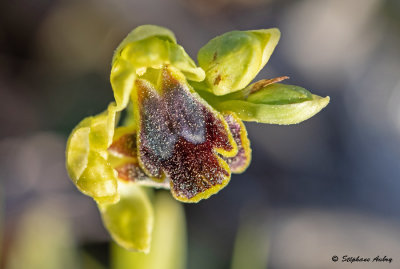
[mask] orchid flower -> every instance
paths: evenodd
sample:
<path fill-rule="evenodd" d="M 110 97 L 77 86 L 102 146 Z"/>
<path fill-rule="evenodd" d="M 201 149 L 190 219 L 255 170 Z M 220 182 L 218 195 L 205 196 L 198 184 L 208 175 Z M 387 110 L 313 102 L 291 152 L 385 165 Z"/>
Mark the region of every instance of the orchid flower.
<path fill-rule="evenodd" d="M 92 197 L 97 203 L 105 225 L 116 242 L 130 250 L 149 252 L 153 221 L 152 205 L 144 186 L 169 189 L 176 200 L 183 202 L 197 202 L 218 192 L 228 184 L 232 173 L 241 173 L 248 167 L 251 157 L 250 143 L 242 120 L 274 124 L 295 124 L 312 117 L 329 103 L 329 97 L 319 97 L 300 87 L 277 83 L 288 77 L 262 80 L 249 85 L 268 61 L 280 37 L 279 29 L 228 32 L 211 40 L 198 53 L 198 67 L 178 43 L 173 33 L 164 27 L 145 25 L 136 28 L 123 40 L 114 53 L 110 79 L 115 99 L 104 113 L 83 119 L 72 132 L 68 140 L 66 152 L 68 173 L 74 183 L 81 192 Z M 118 121 L 123 110 L 126 114 L 124 121 Z"/>

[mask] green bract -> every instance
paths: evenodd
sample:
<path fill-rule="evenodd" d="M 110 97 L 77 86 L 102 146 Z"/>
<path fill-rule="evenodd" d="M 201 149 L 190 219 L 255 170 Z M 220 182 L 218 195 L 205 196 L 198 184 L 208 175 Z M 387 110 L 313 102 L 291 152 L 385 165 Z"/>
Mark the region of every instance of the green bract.
<path fill-rule="evenodd" d="M 239 92 L 223 96 L 216 96 L 204 91 L 199 91 L 200 95 L 220 111 L 231 111 L 236 113 L 243 121 L 251 121 L 263 123 L 286 125 L 299 123 L 311 117 L 328 105 L 329 101 L 329 97 L 324 98 L 312 94 L 305 89 L 297 86 L 275 83 L 264 87 L 251 94 L 250 92 L 251 86 Z"/>
<path fill-rule="evenodd" d="M 114 240 L 123 247 L 129 250 L 141 250 L 146 253 L 150 251 L 151 236 L 153 225 L 153 212 L 151 203 L 144 190 L 135 184 L 128 184 L 123 182 L 119 182 L 119 190 L 121 197 L 119 202 L 114 204 L 100 204 L 99 208 L 102 214 L 103 222 Z"/>
<path fill-rule="evenodd" d="M 308 119 L 328 104 L 330 97 L 319 97 L 300 87 L 276 83 L 288 77 L 263 80 L 248 85 L 268 61 L 280 37 L 279 29 L 229 32 L 213 39 L 200 50 L 198 56 L 200 68 L 176 41 L 174 34 L 168 29 L 152 25 L 144 25 L 133 30 L 119 45 L 113 56 L 110 79 L 115 99 L 103 113 L 83 119 L 69 135 L 66 152 L 66 164 L 69 175 L 79 190 L 90 196 L 97 202 L 105 226 L 118 244 L 129 250 L 148 252 L 153 228 L 153 216 L 152 203 L 145 188 L 151 187 L 169 189 L 176 200 L 183 202 L 197 202 L 219 192 L 229 183 L 232 173 L 241 173 L 247 169 L 251 159 L 250 143 L 243 120 L 277 124 L 293 124 Z M 120 112 L 126 110 L 125 119 L 119 123 Z M 164 238 L 160 233 L 155 238 Z"/>
<path fill-rule="evenodd" d="M 152 269 L 156 268 L 169 269 L 185 269 L 186 257 L 186 230 L 183 206 L 165 192 L 161 191 L 156 194 L 153 200 L 154 214 L 154 227 L 151 246 L 151 251 L 148 255 L 141 253 L 134 253 L 127 251 L 116 245 L 112 245 L 112 261 L 111 268 L 116 269 L 124 269 L 129 268 Z"/>

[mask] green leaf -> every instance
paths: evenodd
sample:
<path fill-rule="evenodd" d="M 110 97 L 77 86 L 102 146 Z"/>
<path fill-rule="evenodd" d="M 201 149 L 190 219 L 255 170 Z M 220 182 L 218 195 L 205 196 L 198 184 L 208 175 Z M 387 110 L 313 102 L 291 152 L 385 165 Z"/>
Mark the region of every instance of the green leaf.
<path fill-rule="evenodd" d="M 151 250 L 148 255 L 141 253 L 135 253 L 129 252 L 116 245 L 112 246 L 112 269 L 138 268 L 143 269 L 154 269 L 158 268 L 169 269 L 186 269 L 186 231 L 185 218 L 182 204 L 176 201 L 166 192 L 158 192 L 155 198 L 154 208 L 155 210 L 155 222 L 151 246 Z"/>
<path fill-rule="evenodd" d="M 105 226 L 110 233 L 112 237 L 119 245 L 128 250 L 148 253 L 150 249 L 151 237 L 153 226 L 153 210 L 148 197 L 144 190 L 140 187 L 130 182 L 126 183 L 119 181 L 118 186 L 120 197 L 119 202 L 112 204 L 99 204 L 99 207 L 102 217 Z"/>
<path fill-rule="evenodd" d="M 234 31 L 226 33 L 213 39 L 200 49 L 198 55 L 199 66 L 204 69 L 206 73 L 206 79 L 204 88 L 207 88 L 216 95 L 223 95 L 243 89 L 253 80 L 261 69 L 265 66 L 278 42 L 281 34 L 277 28 L 248 31 Z"/>

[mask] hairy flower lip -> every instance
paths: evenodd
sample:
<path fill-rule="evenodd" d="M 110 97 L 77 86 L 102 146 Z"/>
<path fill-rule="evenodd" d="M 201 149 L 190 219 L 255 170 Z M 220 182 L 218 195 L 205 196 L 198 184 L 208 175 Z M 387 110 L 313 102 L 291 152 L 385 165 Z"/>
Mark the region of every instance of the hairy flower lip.
<path fill-rule="evenodd" d="M 203 175 L 199 174 L 199 181 L 195 184 L 199 184 L 190 191 L 185 194 L 180 193 L 194 183 L 180 183 L 175 187 L 174 178 L 183 178 L 174 172 L 181 170 L 185 172 L 185 165 L 180 165 L 176 166 L 175 163 L 182 162 L 177 160 L 171 162 L 166 160 L 171 159 L 171 155 L 165 155 L 167 159 L 163 160 L 164 156 L 155 164 L 149 167 L 165 167 L 162 169 L 167 169 L 167 173 L 159 171 L 154 174 L 155 170 L 151 171 L 147 165 L 149 160 L 154 160 L 154 156 L 149 159 L 142 159 L 150 153 L 148 151 L 142 152 L 138 151 L 138 153 L 133 155 L 131 146 L 141 145 L 142 141 L 138 135 L 136 143 L 131 142 L 126 145 L 126 141 L 119 144 L 114 144 L 109 147 L 109 151 L 114 154 L 132 157 L 136 160 L 138 158 L 138 162 L 132 160 L 127 164 L 116 167 L 120 177 L 129 178 L 129 172 L 133 178 L 135 173 L 137 176 L 139 172 L 135 172 L 134 165 L 137 165 L 152 181 L 156 182 L 155 186 L 159 187 L 163 187 L 164 182 L 170 182 L 170 187 L 175 198 L 181 201 L 188 202 L 197 202 L 208 197 L 222 189 L 229 182 L 230 174 L 230 170 L 229 165 L 225 162 L 234 163 L 238 163 L 234 158 L 238 153 L 236 146 L 238 142 L 244 141 L 244 147 L 241 158 L 244 160 L 240 167 L 236 167 L 233 172 L 237 173 L 244 170 L 248 166 L 250 159 L 250 153 L 249 144 L 244 126 L 241 122 L 236 124 L 241 127 L 235 141 L 232 136 L 230 126 L 225 122 L 223 115 L 218 116 L 220 122 L 223 123 L 224 129 L 229 138 L 230 144 L 234 145 L 233 149 L 228 151 L 222 147 L 218 147 L 210 150 L 210 156 L 215 156 L 215 160 L 217 165 L 214 169 L 215 171 L 210 173 L 205 171 L 200 173 L 206 173 Z M 169 124 L 161 122 L 156 126 L 160 127 L 146 128 L 142 130 L 149 130 L 153 129 L 157 130 L 163 126 L 174 126 L 175 130 L 174 133 L 179 134 L 178 136 L 180 140 L 172 140 L 172 143 L 177 145 L 184 142 L 186 146 L 182 147 L 177 147 L 182 149 L 188 147 L 191 143 L 201 145 L 206 141 L 199 142 L 195 139 L 193 142 L 190 137 L 186 137 L 185 132 L 180 131 L 180 125 L 175 125 L 176 122 L 183 122 L 179 119 L 184 119 L 183 126 L 196 126 L 197 124 L 193 123 L 188 125 L 184 123 L 188 118 L 195 108 L 197 106 L 202 109 L 198 117 L 197 115 L 196 123 L 200 117 L 206 113 L 210 115 L 219 115 L 217 111 L 212 110 L 209 105 L 197 97 L 195 92 L 191 90 L 185 79 L 176 69 L 169 65 L 167 65 L 162 69 L 161 73 L 164 83 L 164 90 L 156 89 L 149 91 L 145 89 L 145 94 L 134 95 L 134 100 L 136 104 L 146 104 L 148 98 L 155 100 L 155 111 L 162 111 L 161 107 L 168 111 L 167 107 L 171 107 L 174 108 L 176 103 L 175 98 L 180 98 L 192 100 L 188 104 L 189 107 L 194 105 L 194 107 L 186 112 L 184 112 L 186 107 L 178 107 L 176 111 L 181 113 L 169 112 L 164 115 L 166 116 L 156 117 L 159 119 L 166 117 L 173 122 Z M 154 87 L 154 84 L 150 84 L 142 79 L 138 78 L 135 83 L 136 86 L 135 93 L 139 93 L 144 90 L 137 90 L 140 88 L 144 89 Z M 222 167 L 224 176 L 216 183 L 213 181 L 216 174 L 215 169 L 218 166 Z M 168 101 L 169 95 L 177 90 L 186 94 L 172 94 L 173 98 L 169 101 L 169 105 L 161 105 L 163 102 Z M 184 154 L 192 154 L 198 146 L 195 146 L 192 150 Z M 135 115 L 141 115 L 140 109 L 136 109 Z M 200 156 L 207 155 L 205 151 L 196 158 L 198 162 Z M 141 131 L 143 127 L 139 127 L 140 125 L 134 128 Z M 140 118 L 136 118 L 135 122 L 141 122 Z M 208 161 L 212 160 L 214 157 L 207 157 Z M 175 155 L 177 151 L 176 145 L 175 148 L 173 151 Z M 147 115 L 156 115 L 152 111 Z M 152 139 L 160 135 L 151 135 Z M 187 179 L 196 177 L 194 173 L 192 176 Z M 240 121 L 236 116 L 235 119 L 236 122 Z M 157 120 L 150 120 L 150 122 L 156 122 Z M 189 155 L 185 155 L 186 160 Z M 146 185 L 148 181 L 143 181 Z M 199 188 L 203 191 L 198 192 Z M 171 93 L 171 89 L 175 89 Z M 211 110 L 208 112 L 204 112 L 207 110 Z M 162 134 L 166 134 L 163 130 Z M 204 118 L 200 121 L 203 122 Z M 186 84 L 188 86 L 182 86 Z M 162 121 L 168 121 L 166 119 Z M 167 168 L 172 166 L 172 168 Z M 210 177 L 213 173 L 214 175 Z"/>
<path fill-rule="evenodd" d="M 165 188 L 170 189 L 171 178 L 167 176 L 161 180 L 148 176 L 138 162 L 137 147 L 136 138 L 137 140 L 137 135 L 133 128 L 127 128 L 121 127 L 115 132 L 119 135 L 116 135 L 114 141 L 108 150 L 117 160 L 113 159 L 109 159 L 116 165 L 113 165 L 117 172 L 120 179 L 133 182 L 145 186 L 149 186 L 157 188 Z M 238 153 L 234 156 L 230 157 L 218 156 L 226 161 L 232 173 L 241 173 L 247 168 L 250 162 L 251 156 L 250 142 L 247 137 L 247 133 L 244 125 L 236 115 L 232 113 L 224 113 L 224 118 L 228 125 L 229 129 L 233 136 L 238 148 Z M 203 176 L 203 180 L 208 181 Z"/>
<path fill-rule="evenodd" d="M 138 135 L 137 139 L 139 164 L 149 177 L 164 179 L 167 175 L 171 180 L 171 192 L 176 199 L 186 202 L 197 202 L 208 197 L 221 189 L 229 182 L 230 174 L 229 168 L 225 161 L 218 157 L 217 153 L 227 157 L 237 155 L 237 149 L 236 144 L 223 117 L 200 98 L 196 94 L 190 87 L 185 78 L 179 71 L 170 65 L 166 65 L 160 72 L 157 86 L 137 79 L 134 101 L 137 105 L 136 116 Z M 198 113 L 195 117 L 189 113 Z M 199 139 L 200 132 L 204 138 Z M 185 109 L 190 106 L 190 110 Z"/>

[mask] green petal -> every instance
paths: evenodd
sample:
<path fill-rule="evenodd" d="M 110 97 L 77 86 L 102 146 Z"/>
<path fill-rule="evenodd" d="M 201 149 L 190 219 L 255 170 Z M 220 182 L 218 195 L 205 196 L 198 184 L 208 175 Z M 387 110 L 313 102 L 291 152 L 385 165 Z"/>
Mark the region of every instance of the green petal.
<path fill-rule="evenodd" d="M 200 67 L 204 69 L 206 73 L 205 87 L 216 95 L 224 95 L 244 88 L 255 78 L 258 73 L 265 65 L 268 61 L 272 53 L 280 38 L 280 33 L 278 29 L 272 27 L 272 29 L 245 31 L 234 31 L 226 33 L 211 40 L 205 46 L 201 48 L 198 54 L 198 59 Z"/>
<path fill-rule="evenodd" d="M 278 105 L 260 104 L 255 104 L 247 101 L 237 100 L 226 101 L 218 104 L 218 109 L 222 111 L 231 111 L 236 113 L 243 121 L 251 121 L 263 123 L 286 125 L 299 123 L 310 118 L 326 107 L 329 102 L 329 97 L 322 98 L 322 97 L 316 95 L 312 95 L 312 100 L 302 102 L 298 103 Z"/>
<path fill-rule="evenodd" d="M 184 210 L 182 204 L 176 201 L 166 192 L 157 192 L 154 203 L 155 217 L 154 229 L 152 237 L 151 248 L 149 254 L 137 253 L 129 252 L 118 246 L 113 245 L 112 250 L 112 260 L 111 269 L 117 269 L 135 268 L 146 269 L 153 269 L 157 268 L 170 269 L 186 269 L 186 230 Z"/>
<path fill-rule="evenodd" d="M 114 240 L 121 246 L 132 251 L 139 251 L 147 253 L 149 252 L 151 240 L 151 235 L 153 227 L 153 212 L 151 204 L 144 190 L 136 185 L 131 183 L 124 183 L 120 181 L 119 184 L 120 199 L 118 203 L 112 204 L 107 204 L 99 205 L 100 210 L 104 224 Z"/>
<path fill-rule="evenodd" d="M 115 104 L 111 104 L 107 111 L 93 117 L 85 118 L 72 132 L 68 140 L 66 152 L 66 164 L 69 175 L 80 191 L 90 196 L 100 203 L 107 202 L 116 202 L 119 198 L 117 190 L 117 180 L 116 173 L 109 164 L 107 160 L 108 155 L 107 150 L 112 141 L 114 131 L 116 112 L 116 108 Z"/>

